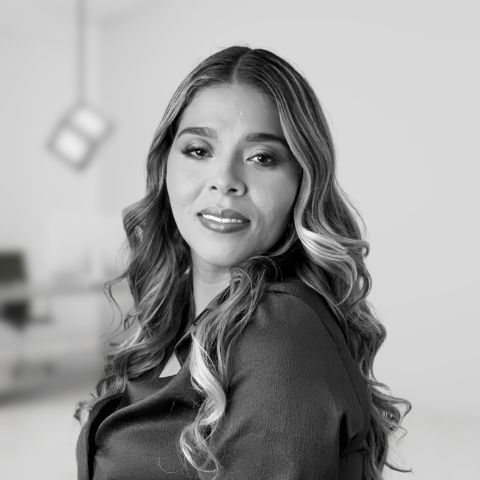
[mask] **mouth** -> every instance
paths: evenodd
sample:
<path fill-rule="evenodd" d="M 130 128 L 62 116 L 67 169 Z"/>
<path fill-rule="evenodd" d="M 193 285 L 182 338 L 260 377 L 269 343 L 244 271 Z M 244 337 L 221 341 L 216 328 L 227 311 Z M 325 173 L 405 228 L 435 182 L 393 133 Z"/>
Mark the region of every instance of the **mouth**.
<path fill-rule="evenodd" d="M 231 209 L 211 208 L 205 208 L 198 213 L 198 215 L 206 219 L 220 223 L 231 224 L 250 223 L 249 219 L 239 212 L 235 210 Z"/>
<path fill-rule="evenodd" d="M 219 223 L 227 224 L 244 223 L 248 223 L 239 219 L 231 218 L 222 218 L 214 216 L 215 215 L 203 214 L 199 213 L 198 215 L 204 218 L 205 219 L 213 221 Z"/>
<path fill-rule="evenodd" d="M 217 211 L 214 213 L 205 209 L 197 214 L 200 222 L 207 229 L 220 233 L 232 233 L 247 228 L 250 222 L 249 220 L 238 212 L 230 210 Z"/>

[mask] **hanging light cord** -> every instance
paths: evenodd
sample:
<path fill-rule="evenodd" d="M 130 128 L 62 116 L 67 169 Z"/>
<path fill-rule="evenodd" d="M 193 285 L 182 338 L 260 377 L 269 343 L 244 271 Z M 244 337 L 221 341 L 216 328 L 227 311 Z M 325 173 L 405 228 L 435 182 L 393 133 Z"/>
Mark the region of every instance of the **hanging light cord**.
<path fill-rule="evenodd" d="M 79 103 L 83 103 L 85 99 L 85 0 L 77 0 L 76 24 L 77 46 L 77 100 Z"/>

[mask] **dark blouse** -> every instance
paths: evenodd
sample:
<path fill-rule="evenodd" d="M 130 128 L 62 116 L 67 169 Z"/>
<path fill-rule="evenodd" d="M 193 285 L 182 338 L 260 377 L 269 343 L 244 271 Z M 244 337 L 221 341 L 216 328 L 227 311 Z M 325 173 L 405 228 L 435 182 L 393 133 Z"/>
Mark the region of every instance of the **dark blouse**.
<path fill-rule="evenodd" d="M 324 298 L 298 280 L 269 284 L 253 317 L 234 346 L 229 366 L 231 381 L 228 388 L 226 413 L 208 443 L 224 468 L 218 480 L 274 479 L 279 480 L 361 480 L 362 464 L 365 453 L 364 442 L 370 421 L 368 393 L 365 383 L 350 353 L 343 332 Z M 203 398 L 192 387 L 187 360 L 191 341 L 190 336 L 184 336 L 167 353 L 161 365 L 128 382 L 126 391 L 102 399 L 94 406 L 77 442 L 78 480 L 110 480 L 213 479 L 211 474 L 199 473 L 185 460 L 177 444 L 182 427 L 194 420 Z M 158 378 L 172 350 L 181 364 L 181 370 L 174 376 Z"/>

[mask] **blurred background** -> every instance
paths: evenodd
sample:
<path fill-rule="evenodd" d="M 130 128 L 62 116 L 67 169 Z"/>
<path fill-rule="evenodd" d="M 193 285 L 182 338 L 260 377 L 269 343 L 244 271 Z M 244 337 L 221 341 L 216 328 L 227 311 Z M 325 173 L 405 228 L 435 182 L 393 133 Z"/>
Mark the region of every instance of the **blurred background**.
<path fill-rule="evenodd" d="M 479 426 L 479 321 L 478 282 L 480 229 L 478 225 L 479 146 L 477 141 L 480 73 L 478 61 L 478 3 L 472 0 L 336 1 L 285 1 L 89 0 L 80 8 L 76 0 L 1 0 L 0 27 L 0 450 L 1 477 L 6 479 L 76 479 L 74 451 L 79 428 L 73 414 L 76 402 L 89 397 L 102 366 L 102 342 L 106 332 L 120 321 L 101 291 L 103 282 L 122 272 L 125 261 L 121 210 L 144 196 L 146 155 L 155 129 L 174 90 L 186 74 L 207 55 L 233 44 L 267 48 L 283 56 L 305 75 L 317 93 L 329 119 L 337 149 L 339 181 L 364 216 L 371 248 L 368 263 L 374 284 L 369 298 L 389 334 L 376 359 L 375 376 L 390 387 L 392 394 L 410 399 L 414 408 L 403 423 L 409 433 L 393 447 L 391 461 L 413 473 L 386 472 L 386 479 L 480 479 L 480 468 L 475 459 Z M 125 313 L 132 301 L 125 284 L 120 284 L 112 292 Z"/>

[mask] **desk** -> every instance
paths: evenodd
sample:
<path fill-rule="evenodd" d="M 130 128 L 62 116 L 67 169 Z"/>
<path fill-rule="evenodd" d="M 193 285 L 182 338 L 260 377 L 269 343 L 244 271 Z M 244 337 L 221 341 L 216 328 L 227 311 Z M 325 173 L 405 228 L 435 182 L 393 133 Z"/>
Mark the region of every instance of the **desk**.
<path fill-rule="evenodd" d="M 99 292 L 103 291 L 104 282 L 100 281 L 78 282 L 74 282 L 68 281 L 68 282 L 34 285 L 30 285 L 23 283 L 4 285 L 0 285 L 0 304 L 9 301 L 16 301 L 27 300 L 42 297 L 48 297 L 66 294 L 78 293 Z"/>

